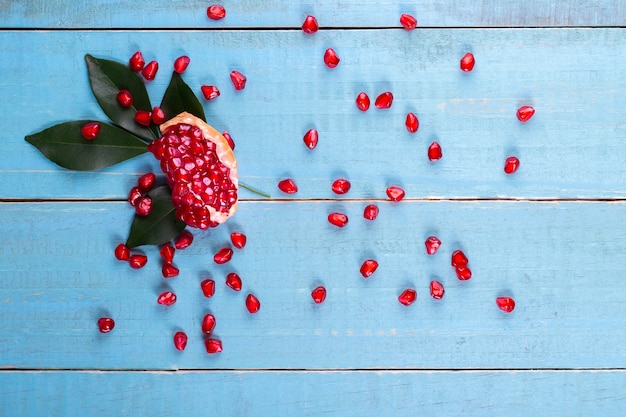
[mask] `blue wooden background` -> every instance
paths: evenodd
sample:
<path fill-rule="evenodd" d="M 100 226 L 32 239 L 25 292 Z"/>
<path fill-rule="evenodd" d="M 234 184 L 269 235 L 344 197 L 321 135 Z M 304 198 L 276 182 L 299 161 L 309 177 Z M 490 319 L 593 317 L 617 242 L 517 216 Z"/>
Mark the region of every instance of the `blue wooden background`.
<path fill-rule="evenodd" d="M 0 416 L 171 415 L 267 416 L 494 415 L 623 416 L 626 412 L 626 286 L 624 282 L 626 165 L 626 75 L 626 1 L 372 1 L 223 1 L 228 17 L 216 23 L 206 18 L 206 1 L 53 1 L 33 0 L 0 2 L 0 127 L 3 147 L 0 156 L 0 272 Z M 204 105 L 211 125 L 234 136 L 241 180 L 271 193 L 269 201 L 242 190 L 239 213 L 226 224 L 209 232 L 195 231 L 194 245 L 174 256 L 181 276 L 167 281 L 161 277 L 157 248 L 147 246 L 148 266 L 136 271 L 113 258 L 113 247 L 125 239 L 133 213 L 124 199 L 140 174 L 159 169 L 149 154 L 98 172 L 76 173 L 55 166 L 24 141 L 25 136 L 66 120 L 106 119 L 89 90 L 84 54 L 124 61 L 137 50 L 161 65 L 156 80 L 147 85 L 153 104 L 160 103 L 175 57 L 189 54 L 192 63 L 183 77 L 199 96 L 201 84 L 218 84 L 223 95 Z M 233 230 L 246 232 L 249 244 L 226 265 L 216 266 L 211 257 Z M 199 326 L 206 312 L 213 312 L 225 351 L 211 357 L 205 353 Z M 387 89 L 395 94 L 392 109 L 360 112 L 353 102 L 362 90 L 373 98 Z M 453 250 L 464 249 L 474 274 L 470 281 L 458 281 L 448 261 Z M 407 199 L 397 205 L 386 201 L 385 188 L 393 183 L 407 189 Z M 494 300 L 499 295 L 513 295 L 518 307 L 508 316 L 497 309 Z M 235 93 L 227 75 L 236 68 L 249 77 L 245 90 Z M 306 37 L 299 28 L 308 13 L 317 16 L 322 30 Z M 106 336 L 97 332 L 96 319 L 104 314 L 116 318 L 116 329 Z M 310 127 L 320 130 L 320 143 L 314 151 L 306 150 L 301 138 Z M 277 191 L 276 182 L 285 177 L 295 178 L 300 192 L 287 196 Z M 326 215 L 341 210 L 351 217 L 345 230 L 329 226 Z M 243 276 L 244 290 L 236 294 L 222 283 L 231 270 Z M 377 258 L 381 267 L 368 281 L 358 274 L 362 261 Z M 156 304 L 156 296 L 167 288 L 176 292 L 179 302 L 167 309 Z M 261 312 L 251 316 L 243 307 L 246 293 L 254 292 L 262 302 Z M 503 160 L 514 153 L 521 159 L 520 171 L 509 177 L 502 172 Z M 328 46 L 336 50 L 342 61 L 334 71 L 325 67 L 321 57 Z M 426 256 L 423 241 L 434 233 L 444 242 L 436 256 Z M 406 308 L 395 299 L 405 287 L 417 288 L 418 300 Z M 340 176 L 351 179 L 352 190 L 340 198 L 329 187 Z M 209 275 L 218 283 L 214 298 L 204 299 L 198 284 Z M 469 50 L 477 57 L 474 72 L 461 73 L 457 62 Z M 427 294 L 431 279 L 443 281 L 447 294 L 438 302 Z M 420 23 L 414 32 L 400 29 L 399 14 L 413 13 Z M 433 140 L 442 144 L 444 159 L 431 164 L 425 152 Z M 520 105 L 533 105 L 538 112 L 524 125 L 514 115 Z M 172 334 L 185 330 L 190 340 L 184 353 L 173 349 Z M 403 125 L 408 111 L 418 114 L 421 129 L 412 136 Z M 314 305 L 309 292 L 320 284 L 329 289 L 325 304 Z M 362 208 L 373 202 L 381 208 L 377 221 L 364 221 Z"/>

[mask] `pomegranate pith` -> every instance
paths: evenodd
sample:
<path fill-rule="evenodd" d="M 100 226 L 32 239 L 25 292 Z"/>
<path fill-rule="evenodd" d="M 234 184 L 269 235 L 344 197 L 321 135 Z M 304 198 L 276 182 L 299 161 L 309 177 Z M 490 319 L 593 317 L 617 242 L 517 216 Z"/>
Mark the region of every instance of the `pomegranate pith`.
<path fill-rule="evenodd" d="M 247 295 L 245 304 L 247 309 L 249 313 L 254 314 L 258 312 L 260 310 L 261 304 L 257 297 L 253 294 L 251 293 Z"/>

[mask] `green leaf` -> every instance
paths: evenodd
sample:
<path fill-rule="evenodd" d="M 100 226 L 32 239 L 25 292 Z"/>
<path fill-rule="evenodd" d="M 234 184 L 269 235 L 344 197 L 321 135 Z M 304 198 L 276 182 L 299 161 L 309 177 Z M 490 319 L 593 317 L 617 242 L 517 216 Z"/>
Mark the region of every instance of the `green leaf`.
<path fill-rule="evenodd" d="M 171 197 L 171 191 L 168 186 L 164 185 L 153 189 L 148 194 L 152 200 L 152 210 L 150 214 L 144 217 L 136 215 L 133 221 L 126 244 L 130 249 L 142 245 L 158 245 L 163 244 L 177 237 L 187 225 L 176 217 Z"/>
<path fill-rule="evenodd" d="M 180 74 L 173 72 L 170 83 L 165 93 L 160 107 L 164 112 L 168 119 L 173 117 L 183 112 L 187 112 L 205 121 L 206 121 L 204 110 L 202 105 L 191 89 L 183 80 Z"/>
<path fill-rule="evenodd" d="M 64 168 L 81 171 L 96 170 L 110 166 L 139 155 L 147 151 L 146 143 L 130 133 L 116 126 L 100 122 L 101 130 L 96 138 L 90 141 L 86 140 L 81 133 L 81 127 L 92 120 L 82 120 L 59 124 L 32 135 L 26 136 L 25 140 L 39 149 L 48 159 Z"/>
<path fill-rule="evenodd" d="M 85 57 L 91 86 L 94 96 L 105 113 L 113 122 L 140 137 L 151 140 L 159 136 L 156 126 L 146 127 L 139 124 L 133 119 L 137 109 L 151 111 L 152 107 L 143 80 L 127 66 L 118 62 L 96 58 L 88 54 Z M 121 89 L 129 90 L 133 98 L 133 105 L 128 108 L 121 107 L 118 102 L 116 96 Z"/>

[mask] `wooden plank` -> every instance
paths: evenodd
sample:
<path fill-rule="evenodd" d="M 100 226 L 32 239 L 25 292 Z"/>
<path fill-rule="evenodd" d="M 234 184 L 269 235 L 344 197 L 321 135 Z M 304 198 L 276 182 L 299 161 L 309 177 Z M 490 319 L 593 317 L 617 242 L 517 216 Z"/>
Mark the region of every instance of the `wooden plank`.
<path fill-rule="evenodd" d="M 512 0 L 454 1 L 419 0 L 402 3 L 386 0 L 319 0 L 314 2 L 302 0 L 274 0 L 261 3 L 248 1 L 226 0 L 221 2 L 227 10 L 226 18 L 217 22 L 209 20 L 206 15 L 206 9 L 210 2 L 197 0 L 177 1 L 154 0 L 149 2 L 138 2 L 94 0 L 61 1 L 31 0 L 27 1 L 5 1 L 0 7 L 0 11 L 3 15 L 2 27 L 37 28 L 200 28 L 205 29 L 234 27 L 239 28 L 299 28 L 307 14 L 314 14 L 322 27 L 399 27 L 399 16 L 403 13 L 409 13 L 418 18 L 420 27 L 463 27 L 480 26 L 485 27 L 520 26 L 529 27 L 546 26 L 622 26 L 626 20 L 626 2 L 622 0 L 595 1 L 589 0 L 573 0 L 554 2 L 531 0 L 520 2 Z"/>
<path fill-rule="evenodd" d="M 161 277 L 157 248 L 147 248 L 148 266 L 136 271 L 113 258 L 113 248 L 124 238 L 132 213 L 126 203 L 90 203 L 0 204 L 0 226 L 6 241 L 0 248 L 0 366 L 5 368 L 152 369 L 337 369 L 626 368 L 626 346 L 616 342 L 626 338 L 622 257 L 626 233 L 623 203 L 407 202 L 396 204 L 381 202 L 379 219 L 371 223 L 361 218 L 364 202 L 245 202 L 228 225 L 197 235 L 194 244 L 174 257 L 182 275 L 167 281 Z M 216 335 L 224 342 L 224 352 L 213 357 L 205 354 L 200 329 L 201 318 L 210 311 L 217 317 Z M 230 230 L 244 230 L 249 244 L 226 265 L 214 265 L 212 255 L 228 242 Z M 470 281 L 459 281 L 450 265 L 450 253 L 459 248 L 466 252 L 474 275 Z M 517 301 L 516 311 L 507 316 L 495 306 L 495 297 L 511 294 Z M 104 336 L 97 332 L 96 319 L 107 314 L 118 320 L 114 332 Z M 336 229 L 326 221 L 328 212 L 343 211 L 351 217 L 345 229 Z M 429 281 L 437 277 L 448 289 L 444 298 L 438 302 L 428 295 Z M 209 275 L 218 282 L 215 298 L 204 299 L 198 284 Z M 171 338 L 178 328 L 190 334 L 186 352 L 175 352 Z M 374 258 L 381 264 L 373 277 L 364 280 L 358 272 L 362 261 Z M 436 256 L 426 256 L 423 241 L 433 233 L 444 242 Z M 245 284 L 239 294 L 224 286 L 225 275 L 236 270 Z M 178 295 L 178 302 L 169 309 L 156 304 L 158 294 L 170 288 Z M 418 300 L 410 307 L 401 306 L 396 298 L 407 287 L 417 288 Z M 243 302 L 250 291 L 262 301 L 261 312 L 250 316 Z M 329 294 L 324 305 L 314 305 L 309 292 L 318 285 L 326 285 Z"/>
<path fill-rule="evenodd" d="M 624 392 L 626 373 L 622 371 L 602 372 L 593 371 L 573 372 L 535 371 L 477 372 L 241 372 L 105 372 L 0 372 L 0 402 L 7 416 L 79 416 L 90 415 L 143 416 L 166 415 L 204 416 L 208 415 L 275 416 L 337 416 L 356 415 L 364 417 L 386 415 L 402 416 L 429 415 L 468 416 L 505 415 L 513 417 L 535 415 L 602 416 L 619 416 L 626 407 Z"/>
<path fill-rule="evenodd" d="M 470 198 L 624 198 L 622 179 L 626 174 L 622 145 L 626 140 L 624 113 L 626 99 L 621 91 L 626 63 L 626 31 L 622 29 L 520 30 L 433 30 L 408 33 L 404 31 L 326 31 L 311 38 L 295 32 L 268 31 L 94 32 L 0 32 L 2 51 L 0 94 L 5 98 L 0 120 L 5 140 L 0 158 L 0 196 L 7 198 L 124 198 L 140 172 L 159 168 L 150 154 L 102 172 L 81 174 L 62 172 L 23 140 L 24 136 L 65 120 L 104 118 L 90 92 L 83 56 L 87 54 L 122 60 L 141 48 L 147 60 L 160 59 L 162 69 L 147 89 L 158 104 L 168 82 L 170 64 L 184 52 L 193 58 L 185 80 L 199 93 L 200 84 L 218 84 L 223 95 L 204 106 L 213 125 L 234 135 L 242 180 L 277 195 L 276 182 L 289 175 L 300 185 L 299 198 L 333 198 L 329 183 L 340 175 L 353 181 L 352 198 L 385 198 L 384 190 L 392 183 L 404 186 L 410 198 Z M 395 92 L 394 106 L 386 112 L 373 108 L 362 114 L 353 103 L 360 90 L 373 97 L 387 89 Z M 332 45 L 344 60 L 336 70 L 328 70 L 321 61 L 324 49 Z M 245 91 L 235 92 L 227 75 L 236 67 L 249 77 Z M 312 152 L 304 147 L 301 136 L 312 126 L 320 131 L 320 145 Z M 538 111 L 531 121 L 524 125 L 514 117 L 518 105 L 533 104 Z M 457 62 L 468 49 L 478 57 L 474 72 L 461 73 Z M 513 177 L 503 174 L 503 160 L 512 153 L 520 156 L 521 168 Z M 444 158 L 431 164 L 425 154 L 432 140 L 442 143 Z M 422 122 L 416 135 L 407 133 L 404 122 L 407 111 L 414 111 Z"/>

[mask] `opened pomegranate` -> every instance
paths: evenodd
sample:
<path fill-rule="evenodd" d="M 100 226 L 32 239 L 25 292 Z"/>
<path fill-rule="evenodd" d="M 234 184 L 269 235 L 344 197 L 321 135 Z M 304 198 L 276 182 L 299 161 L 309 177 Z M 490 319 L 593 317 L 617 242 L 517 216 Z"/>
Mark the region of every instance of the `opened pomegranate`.
<path fill-rule="evenodd" d="M 216 130 L 200 119 L 188 113 L 184 112 L 171 119 L 160 126 L 162 136 L 151 143 L 147 148 L 160 162 L 161 168 L 166 175 L 168 184 L 172 191 L 172 199 L 177 217 L 189 226 L 204 229 L 223 223 L 236 212 L 238 201 L 238 188 L 237 161 L 226 139 Z"/>

